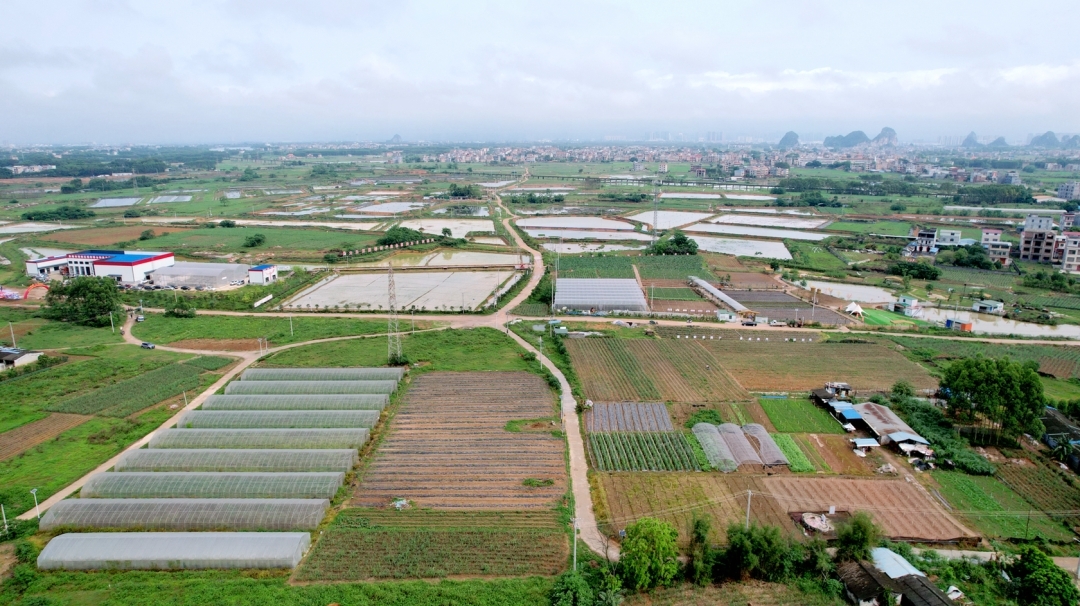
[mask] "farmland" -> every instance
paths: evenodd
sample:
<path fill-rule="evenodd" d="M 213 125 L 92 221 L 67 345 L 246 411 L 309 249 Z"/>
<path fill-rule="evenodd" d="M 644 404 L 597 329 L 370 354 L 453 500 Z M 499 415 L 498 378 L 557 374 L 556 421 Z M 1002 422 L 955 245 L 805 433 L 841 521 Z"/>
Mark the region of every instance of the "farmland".
<path fill-rule="evenodd" d="M 773 439 L 777 445 L 787 458 L 790 464 L 789 468 L 793 472 L 797 473 L 804 472 L 815 472 L 817 469 L 810 461 L 799 446 L 795 441 L 792 436 L 785 434 L 772 434 Z"/>
<path fill-rule="evenodd" d="M 40 420 L 28 423 L 10 431 L 0 434 L 0 461 L 9 459 L 41 443 L 54 438 L 67 431 L 91 419 L 92 417 L 84 415 L 54 413 Z"/>
<path fill-rule="evenodd" d="M 665 406 L 661 404 L 608 403 L 597 403 L 584 414 L 587 429 L 591 432 L 662 431 L 673 431 L 673 427 Z"/>
<path fill-rule="evenodd" d="M 680 432 L 669 431 L 667 432 L 630 432 L 592 433 L 588 435 L 589 449 L 594 463 L 594 467 L 602 471 L 696 471 L 700 470 L 690 446 L 684 434 Z"/>
<path fill-rule="evenodd" d="M 179 347 L 185 347 L 184 341 L 210 339 L 225 339 L 229 340 L 265 338 L 274 346 L 297 342 L 342 336 L 384 333 L 386 329 L 385 322 L 348 318 L 316 317 L 300 314 L 293 318 L 261 316 L 236 317 L 230 316 L 202 315 L 195 321 L 184 318 L 170 318 L 160 314 L 146 314 L 146 321 L 136 324 L 131 333 L 140 339 L 160 344 L 175 344 Z M 418 328 L 428 328 L 429 322 L 419 322 Z"/>
<path fill-rule="evenodd" d="M 941 494 L 952 507 L 982 533 L 989 537 L 1024 539 L 1039 536 L 1055 541 L 1069 541 L 1073 535 L 1040 511 L 1032 511 L 1032 507 L 1010 488 L 993 477 L 967 475 L 957 472 L 937 471 L 932 475 L 940 486 Z"/>
<path fill-rule="evenodd" d="M 448 512 L 424 510 L 398 511 L 354 508 L 343 511 L 335 518 L 296 574 L 299 581 L 351 581 L 381 579 L 554 575 L 565 569 L 569 542 L 565 529 L 559 525 L 553 513 L 465 512 Z"/>
<path fill-rule="evenodd" d="M 940 339 L 921 339 L 896 336 L 888 339 L 903 347 L 907 355 L 942 366 L 955 359 L 980 355 L 993 358 L 1007 357 L 1020 362 L 1032 361 L 1040 363 L 1040 371 L 1064 378 L 1079 376 L 1077 365 L 1080 360 L 1080 351 L 1072 347 L 1062 347 L 1051 345 L 993 344 L 970 341 L 956 341 Z M 1070 371 L 1069 375 L 1059 374 Z"/>
<path fill-rule="evenodd" d="M 778 432 L 789 433 L 804 433 L 843 434 L 844 430 L 836 420 L 824 410 L 805 399 L 759 399 L 760 404 Z"/>
<path fill-rule="evenodd" d="M 562 441 L 547 432 L 506 432 L 508 421 L 546 418 L 555 415 L 554 400 L 548 385 L 534 374 L 473 372 L 469 373 L 428 373 L 413 379 L 402 405 L 389 424 L 387 434 L 361 478 L 353 503 L 358 506 L 373 507 L 387 506 L 394 498 L 406 498 L 422 507 L 449 509 L 550 509 L 567 487 Z M 548 486 L 533 487 L 522 483 L 527 479 L 552 480 Z"/>
<path fill-rule="evenodd" d="M 896 539 L 941 541 L 975 537 L 976 535 L 959 523 L 924 491 L 903 480 L 868 480 L 844 478 L 812 478 L 789 476 L 775 476 L 763 480 L 765 491 L 777 499 L 787 512 L 822 512 L 835 505 L 838 511 L 867 511 L 883 529 L 886 536 Z"/>
<path fill-rule="evenodd" d="M 176 363 L 147 372 L 140 376 L 131 378 L 52 405 L 47 409 L 54 412 L 84 414 L 99 414 L 112 417 L 123 417 L 179 394 L 184 390 L 192 390 L 199 386 L 198 376 L 201 369 L 185 364 Z"/>
<path fill-rule="evenodd" d="M 704 266 L 700 256 L 647 256 L 605 255 L 603 256 L 564 256 L 559 259 L 559 276 L 567 278 L 616 278 L 631 279 L 635 278 L 635 265 L 642 280 L 669 280 L 685 282 L 688 276 L 696 276 L 705 279 L 715 278 Z"/>
<path fill-rule="evenodd" d="M 1004 289 L 1010 289 L 1017 284 L 1017 273 L 1010 271 L 1000 272 L 941 266 L 942 275 L 939 281 L 955 284 L 965 285 L 969 288 L 978 286 L 993 287 Z"/>
<path fill-rule="evenodd" d="M 1072 527 L 1080 526 L 1080 489 L 1075 484 L 1074 476 L 1068 472 L 1058 469 L 1053 469 L 1025 458 L 1019 458 L 998 466 L 998 474 L 1001 481 L 1040 510 L 1047 513 L 1051 518 L 1065 521 Z M 1073 483 L 1068 483 L 1065 478 L 1069 478 Z"/>

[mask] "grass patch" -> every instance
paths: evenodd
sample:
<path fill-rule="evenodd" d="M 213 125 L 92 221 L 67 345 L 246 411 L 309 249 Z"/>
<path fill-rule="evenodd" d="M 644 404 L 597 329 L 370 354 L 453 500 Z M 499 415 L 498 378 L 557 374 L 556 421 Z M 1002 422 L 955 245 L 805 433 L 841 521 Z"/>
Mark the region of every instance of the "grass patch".
<path fill-rule="evenodd" d="M 217 356 L 201 356 L 187 361 L 184 363 L 205 370 L 210 371 L 217 370 L 236 361 L 236 358 Z"/>
<path fill-rule="evenodd" d="M 348 250 L 366 247 L 374 243 L 378 236 L 361 234 L 355 232 L 323 229 L 284 228 L 260 226 L 231 228 L 185 230 L 162 235 L 150 240 L 135 243 L 133 247 L 137 249 L 160 250 L 172 250 L 180 254 L 187 251 L 206 250 L 228 252 L 249 252 L 254 249 L 243 247 L 246 238 L 256 233 L 264 235 L 266 242 L 254 250 L 280 248 L 285 251 L 323 251 L 335 248 Z"/>
<path fill-rule="evenodd" d="M 804 399 L 759 399 L 760 404 L 778 432 L 785 433 L 802 433 L 843 434 L 844 430 L 838 422 L 823 409 Z"/>
<path fill-rule="evenodd" d="M 941 487 L 941 493 L 948 503 L 981 532 L 989 537 L 1028 539 L 1040 536 L 1053 541 L 1071 541 L 1073 534 L 1030 505 L 1010 488 L 992 476 L 971 476 L 957 472 L 935 471 L 933 477 Z"/>
<path fill-rule="evenodd" d="M 828 225 L 827 229 L 831 231 L 840 231 L 858 234 L 874 234 L 898 236 L 907 236 L 910 232 L 911 224 L 907 222 L 895 221 L 880 221 L 866 222 L 844 221 L 837 221 Z"/>
<path fill-rule="evenodd" d="M 100 413 L 110 417 L 124 417 L 181 393 L 185 390 L 198 388 L 200 369 L 185 364 L 175 363 L 146 373 L 90 392 L 48 407 L 48 411 L 88 415 Z"/>
<path fill-rule="evenodd" d="M 170 318 L 160 314 L 147 314 L 145 322 L 139 323 L 133 327 L 132 334 L 142 340 L 165 344 L 191 339 L 243 339 L 268 338 L 272 346 L 334 337 L 386 333 L 386 321 L 331 317 L 312 317 L 308 315 L 300 315 L 292 317 L 290 326 L 290 318 L 271 316 L 232 316 L 202 315 L 195 318 Z M 420 322 L 422 327 L 428 327 L 430 323 Z"/>
<path fill-rule="evenodd" d="M 790 471 L 798 473 L 814 472 L 818 470 L 811 462 L 790 434 L 772 434 L 774 441 L 787 458 L 790 464 Z"/>

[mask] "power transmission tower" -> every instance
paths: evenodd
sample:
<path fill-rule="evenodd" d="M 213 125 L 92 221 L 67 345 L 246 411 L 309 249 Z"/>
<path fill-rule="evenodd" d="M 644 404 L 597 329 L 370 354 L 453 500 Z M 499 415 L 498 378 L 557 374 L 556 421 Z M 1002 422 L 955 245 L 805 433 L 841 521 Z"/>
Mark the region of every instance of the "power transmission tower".
<path fill-rule="evenodd" d="M 388 332 L 388 363 L 392 365 L 399 364 L 403 361 L 403 357 L 398 324 L 396 290 L 393 270 L 391 265 L 388 271 L 388 305 L 389 309 Z"/>
<path fill-rule="evenodd" d="M 652 245 L 656 246 L 658 227 L 658 214 L 659 192 L 659 182 L 654 181 L 653 196 L 654 194 L 653 206 Z"/>

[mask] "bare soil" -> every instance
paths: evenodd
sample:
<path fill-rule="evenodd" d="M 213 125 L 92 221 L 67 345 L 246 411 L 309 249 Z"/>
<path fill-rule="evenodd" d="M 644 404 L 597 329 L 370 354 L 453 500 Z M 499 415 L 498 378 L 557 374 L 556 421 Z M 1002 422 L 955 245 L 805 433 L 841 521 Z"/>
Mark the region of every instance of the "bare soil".
<path fill-rule="evenodd" d="M 0 461 L 10 459 L 41 443 L 49 440 L 93 418 L 92 416 L 60 413 L 54 413 L 45 418 L 35 421 L 0 434 Z"/>
<path fill-rule="evenodd" d="M 215 351 L 255 351 L 259 349 L 259 343 L 257 339 L 186 339 L 179 341 L 168 343 L 169 347 L 185 349 Z"/>

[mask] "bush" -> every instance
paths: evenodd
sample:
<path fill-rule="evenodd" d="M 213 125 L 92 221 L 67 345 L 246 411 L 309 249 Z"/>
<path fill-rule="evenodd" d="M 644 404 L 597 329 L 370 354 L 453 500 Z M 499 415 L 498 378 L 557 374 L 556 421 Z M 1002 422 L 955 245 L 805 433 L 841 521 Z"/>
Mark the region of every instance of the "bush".
<path fill-rule="evenodd" d="M 625 540 L 623 541 L 620 562 L 624 579 L 629 586 L 638 591 L 671 584 L 679 568 L 677 557 L 678 553 L 676 542 L 678 534 L 675 528 L 663 521 L 645 517 L 627 527 Z"/>
<path fill-rule="evenodd" d="M 45 221 L 74 220 L 94 217 L 96 215 L 94 211 L 72 206 L 62 206 L 52 210 L 34 210 L 28 211 L 22 214 L 22 219 L 28 221 Z"/>
<path fill-rule="evenodd" d="M 556 580 L 549 596 L 551 606 L 593 606 L 594 597 L 592 589 L 580 573 L 576 571 L 568 571 L 559 576 Z"/>
<path fill-rule="evenodd" d="M 389 245 L 399 244 L 407 242 L 419 241 L 425 237 L 423 233 L 418 230 L 397 226 L 389 229 L 382 237 L 377 240 L 377 244 L 382 246 Z"/>
<path fill-rule="evenodd" d="M 260 246 L 266 242 L 266 237 L 262 234 L 256 233 L 246 238 L 243 244 L 243 246 L 248 248 Z"/>
<path fill-rule="evenodd" d="M 1033 545 L 1026 545 L 1020 549 L 1018 558 L 1006 568 L 1013 580 L 1009 588 L 1011 593 L 1022 606 L 1070 606 L 1080 602 L 1080 593 L 1065 570 L 1060 568 L 1045 554 Z"/>
<path fill-rule="evenodd" d="M 719 412 L 714 409 L 706 409 L 694 412 L 685 423 L 685 427 L 690 428 L 699 423 L 705 423 L 717 425 L 724 423 L 724 422 Z"/>
<path fill-rule="evenodd" d="M 143 241 L 150 240 L 156 237 L 154 230 L 148 229 L 141 232 L 138 240 Z"/>
<path fill-rule="evenodd" d="M 195 318 L 197 313 L 195 304 L 185 297 L 178 297 L 170 304 L 166 305 L 164 314 L 166 317 L 179 318 Z"/>
<path fill-rule="evenodd" d="M 871 548 L 876 547 L 880 541 L 882 534 L 881 530 L 866 512 L 859 511 L 849 520 L 841 524 L 837 529 L 836 556 L 837 561 L 852 561 L 869 560 L 871 556 Z"/>
<path fill-rule="evenodd" d="M 232 220 L 223 220 L 219 222 L 219 226 L 223 228 L 236 228 L 236 223 Z"/>
<path fill-rule="evenodd" d="M 719 560 L 722 566 L 716 569 L 735 579 L 753 578 L 773 582 L 777 582 L 790 578 L 798 562 L 802 560 L 801 549 L 784 537 L 778 527 L 753 525 L 748 528 L 733 523 L 727 530 L 728 546 Z"/>
<path fill-rule="evenodd" d="M 941 270 L 927 263 L 917 262 L 908 262 L 902 261 L 888 267 L 887 273 L 900 276 L 926 280 L 936 280 L 940 278 L 942 273 Z"/>

